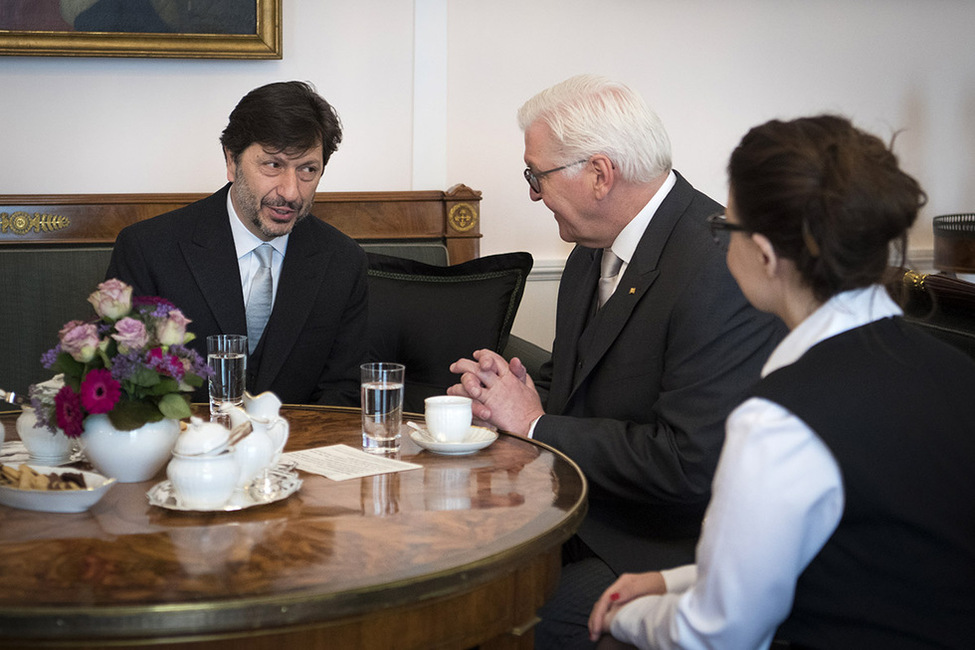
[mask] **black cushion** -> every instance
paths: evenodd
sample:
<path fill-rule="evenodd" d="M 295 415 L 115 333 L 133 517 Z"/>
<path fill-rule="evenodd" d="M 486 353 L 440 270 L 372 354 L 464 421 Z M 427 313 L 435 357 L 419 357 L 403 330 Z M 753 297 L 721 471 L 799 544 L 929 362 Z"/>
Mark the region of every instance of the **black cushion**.
<path fill-rule="evenodd" d="M 459 358 L 468 357 L 477 349 L 486 348 L 500 352 L 506 345 L 533 261 L 529 253 L 517 252 L 487 256 L 452 266 L 436 266 L 410 260 L 368 252 L 369 312 L 368 344 L 370 361 L 402 362 L 406 367 L 406 389 L 404 410 L 422 414 L 424 398 L 442 393 L 458 379 L 449 369 L 449 365 Z"/>

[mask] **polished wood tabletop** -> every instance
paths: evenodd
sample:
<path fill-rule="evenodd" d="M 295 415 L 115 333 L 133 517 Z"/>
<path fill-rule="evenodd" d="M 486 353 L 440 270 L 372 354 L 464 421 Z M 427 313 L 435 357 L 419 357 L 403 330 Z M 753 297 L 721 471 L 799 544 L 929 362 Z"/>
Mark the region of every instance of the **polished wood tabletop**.
<path fill-rule="evenodd" d="M 418 469 L 339 482 L 301 471 L 302 488 L 286 500 L 233 512 L 179 512 L 150 505 L 145 493 L 165 476 L 142 483 L 116 485 L 89 511 L 79 514 L 50 514 L 0 506 L 0 647 L 133 647 L 160 646 L 232 648 L 484 648 L 531 647 L 531 625 L 536 611 L 553 590 L 558 578 L 560 546 L 580 524 L 586 509 L 586 482 L 577 466 L 560 453 L 540 443 L 501 433 L 493 445 L 467 456 L 436 455 L 417 446 L 404 430 L 402 448 L 396 458 L 421 465 Z M 341 443 L 358 447 L 361 443 L 359 409 L 292 406 L 282 412 L 292 427 L 287 451 Z M 2 417 L 10 440 L 15 416 Z"/>

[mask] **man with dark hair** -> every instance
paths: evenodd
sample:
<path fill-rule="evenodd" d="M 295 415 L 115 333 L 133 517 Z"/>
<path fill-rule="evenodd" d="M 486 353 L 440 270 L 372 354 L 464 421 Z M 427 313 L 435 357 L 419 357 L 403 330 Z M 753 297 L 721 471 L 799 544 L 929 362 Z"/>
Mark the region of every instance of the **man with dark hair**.
<path fill-rule="evenodd" d="M 294 81 L 269 84 L 251 91 L 237 104 L 221 137 L 229 183 L 218 192 L 189 206 L 125 228 L 118 235 L 107 275 L 132 284 L 135 294 L 160 296 L 176 304 L 193 322 L 191 327 L 198 338 L 190 345 L 205 356 L 206 336 L 219 333 L 248 333 L 247 389 L 251 392 L 274 391 L 283 402 L 358 405 L 358 367 L 364 357 L 367 301 L 365 253 L 353 240 L 316 218 L 308 218 L 324 168 L 341 141 L 341 124 L 335 110 L 308 84 Z"/>

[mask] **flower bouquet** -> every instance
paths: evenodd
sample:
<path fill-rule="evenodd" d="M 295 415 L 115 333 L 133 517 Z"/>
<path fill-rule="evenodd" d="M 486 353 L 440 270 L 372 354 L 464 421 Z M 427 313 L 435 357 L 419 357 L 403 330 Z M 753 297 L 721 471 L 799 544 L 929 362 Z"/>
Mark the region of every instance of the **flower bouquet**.
<path fill-rule="evenodd" d="M 190 321 L 172 303 L 157 297 L 132 297 L 132 287 L 115 278 L 101 283 L 88 299 L 98 317 L 89 321 L 71 320 L 59 331 L 59 344 L 42 356 L 45 367 L 63 375 L 64 385 L 50 398 L 44 399 L 39 391 L 32 386 L 38 421 L 53 429 L 55 424 L 68 436 L 76 438 L 82 434 L 84 417 L 93 414 L 106 414 L 116 430 L 130 431 L 164 419 L 183 419 L 190 416 L 190 393 L 202 386 L 210 371 L 201 356 L 185 346 L 196 337 L 186 329 Z"/>

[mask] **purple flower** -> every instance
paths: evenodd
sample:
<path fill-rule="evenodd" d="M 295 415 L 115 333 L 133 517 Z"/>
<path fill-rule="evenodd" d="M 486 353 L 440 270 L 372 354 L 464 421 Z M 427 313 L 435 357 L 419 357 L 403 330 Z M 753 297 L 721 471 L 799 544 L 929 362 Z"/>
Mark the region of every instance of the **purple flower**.
<path fill-rule="evenodd" d="M 164 298 L 153 296 L 136 296 L 133 300 L 133 306 L 145 313 L 149 313 L 155 315 L 156 310 L 161 310 L 161 317 L 165 317 L 169 310 L 175 308 L 174 304 Z"/>
<path fill-rule="evenodd" d="M 94 324 L 73 320 L 68 323 L 60 330 L 59 334 L 62 350 L 68 353 L 76 360 L 82 363 L 87 363 L 94 358 L 99 342 L 98 329 Z"/>
<path fill-rule="evenodd" d="M 182 379 L 185 371 L 184 367 L 180 359 L 176 355 L 170 354 L 164 354 L 161 348 L 153 348 L 149 353 L 146 360 L 148 367 L 161 374 L 169 376 L 178 380 Z"/>
<path fill-rule="evenodd" d="M 115 325 L 116 333 L 110 336 L 119 343 L 120 351 L 139 350 L 148 344 L 149 336 L 144 323 L 129 316 L 118 321 Z"/>
<path fill-rule="evenodd" d="M 119 354 L 113 358 L 111 371 L 113 379 L 122 382 L 133 379 L 137 371 L 143 367 L 142 360 L 142 354 L 138 351 Z"/>
<path fill-rule="evenodd" d="M 197 375 L 205 380 L 210 378 L 212 374 L 212 370 L 204 359 L 195 351 L 190 349 L 183 345 L 174 345 L 169 347 L 169 352 L 177 356 L 182 360 L 187 372 Z"/>
<path fill-rule="evenodd" d="M 45 369 L 50 369 L 56 361 L 58 356 L 62 351 L 61 345 L 59 342 L 55 347 L 49 350 L 42 355 L 41 362 Z"/>
<path fill-rule="evenodd" d="M 47 428 L 52 433 L 57 432 L 55 397 L 58 392 L 64 385 L 64 374 L 58 374 L 48 380 L 30 385 L 28 393 L 31 406 L 35 412 L 38 426 Z"/>

